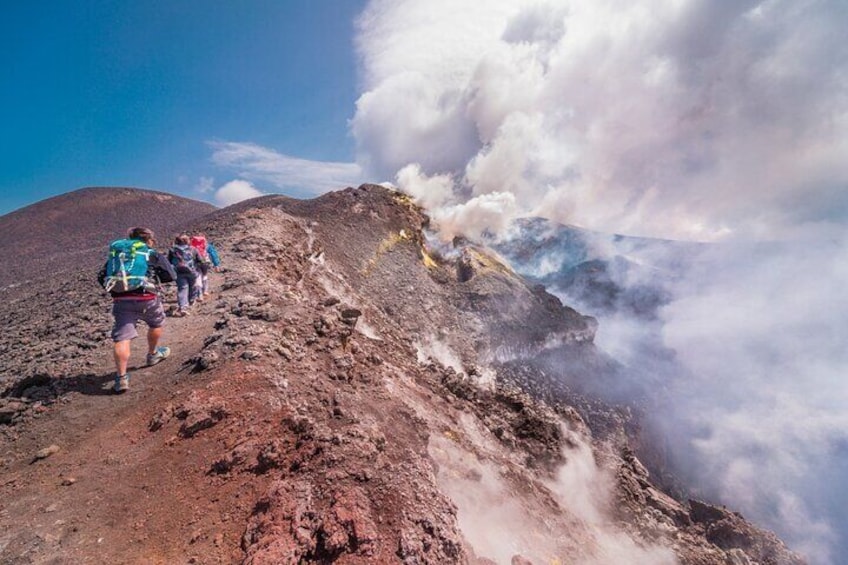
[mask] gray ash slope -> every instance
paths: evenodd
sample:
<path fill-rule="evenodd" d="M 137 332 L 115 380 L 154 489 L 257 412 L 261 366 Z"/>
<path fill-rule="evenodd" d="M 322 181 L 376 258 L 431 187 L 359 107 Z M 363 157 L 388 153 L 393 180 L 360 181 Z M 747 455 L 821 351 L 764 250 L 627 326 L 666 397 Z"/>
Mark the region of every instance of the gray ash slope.
<path fill-rule="evenodd" d="M 108 329 L 108 303 L 92 292 L 93 273 L 68 271 L 63 288 L 35 287 L 3 305 L 3 322 L 13 330 L 0 346 L 17 355 L 2 368 L 9 380 L 1 402 L 9 424 L 3 427 L 4 473 L 12 478 L 0 487 L 3 502 L 1 559 L 27 554 L 20 562 L 47 562 L 57 554 L 73 559 L 136 559 L 155 554 L 170 562 L 325 563 L 507 563 L 511 562 L 618 563 L 802 563 L 772 535 L 755 528 L 734 512 L 701 503 L 680 503 L 658 490 L 633 450 L 645 441 L 633 412 L 558 388 L 554 394 L 531 396 L 521 386 L 552 378 L 527 360 L 578 347 L 592 361 L 594 322 L 520 277 L 485 249 L 468 244 L 437 255 L 425 242 L 426 215 L 406 198 L 379 186 L 364 185 L 305 201 L 273 196 L 246 202 L 185 224 L 185 229 L 204 229 L 228 261 L 216 301 L 201 306 L 193 318 L 171 321 L 170 336 L 188 348 L 144 377 L 150 387 L 123 397 L 80 397 L 78 391 L 109 375 L 106 331 L 76 342 L 72 328 Z M 74 407 L 96 402 L 104 412 L 114 411 L 111 449 L 144 454 L 143 461 L 113 461 L 127 481 L 155 479 L 134 504 L 121 506 L 120 486 L 110 481 L 78 481 L 75 492 L 54 491 L 63 523 L 83 514 L 72 530 L 41 532 L 43 520 L 29 515 L 29 498 L 59 470 L 73 465 L 80 477 L 101 472 L 98 461 L 82 457 L 90 437 L 31 468 L 26 456 L 35 432 L 72 433 L 56 428 L 66 413 L 84 422 Z M 57 325 L 30 312 L 26 300 L 36 298 L 50 306 L 70 305 L 68 319 Z M 154 530 L 151 536 L 125 540 L 118 536 L 140 522 Z M 86 545 L 81 541 L 87 532 L 108 537 L 108 543 Z M 92 520 L 83 491 L 102 501 Z M 597 464 L 600 469 L 588 478 L 575 471 Z"/>

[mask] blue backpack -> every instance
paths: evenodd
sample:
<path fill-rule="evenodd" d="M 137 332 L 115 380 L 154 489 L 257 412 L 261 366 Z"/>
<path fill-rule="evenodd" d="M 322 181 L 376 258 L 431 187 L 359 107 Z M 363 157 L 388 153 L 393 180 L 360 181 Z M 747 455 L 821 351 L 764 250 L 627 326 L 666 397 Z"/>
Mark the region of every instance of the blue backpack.
<path fill-rule="evenodd" d="M 148 268 L 148 261 L 152 250 L 143 241 L 132 239 L 120 239 L 111 243 L 106 268 L 105 289 L 110 292 L 119 293 L 132 291 L 147 286 L 149 282 L 147 274 Z"/>

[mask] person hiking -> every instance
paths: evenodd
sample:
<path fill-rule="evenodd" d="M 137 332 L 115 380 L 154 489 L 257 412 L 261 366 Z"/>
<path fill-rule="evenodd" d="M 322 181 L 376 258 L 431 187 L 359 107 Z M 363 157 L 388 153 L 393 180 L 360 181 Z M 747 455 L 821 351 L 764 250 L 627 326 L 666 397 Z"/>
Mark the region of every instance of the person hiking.
<path fill-rule="evenodd" d="M 177 273 L 165 257 L 154 249 L 155 241 L 153 230 L 143 227 L 134 227 L 129 230 L 126 238 L 117 240 L 110 244 L 109 256 L 98 274 L 98 281 L 111 295 L 113 302 L 112 313 L 115 320 L 111 334 L 114 344 L 114 357 L 116 368 L 113 390 L 119 394 L 128 391 L 130 378 L 127 368 L 131 352 L 131 341 L 138 336 L 136 326 L 139 321 L 143 321 L 148 325 L 147 336 L 148 349 L 146 360 L 148 366 L 154 365 L 170 356 L 170 347 L 158 346 L 162 335 L 165 315 L 159 290 L 162 283 L 174 282 Z"/>
<path fill-rule="evenodd" d="M 212 263 L 213 270 L 219 271 L 221 263 L 220 256 L 217 249 L 211 241 L 207 241 L 207 251 L 209 255 L 210 259 Z"/>
<path fill-rule="evenodd" d="M 197 299 L 201 301 L 210 294 L 209 287 L 209 279 L 208 274 L 211 269 L 217 269 L 220 265 L 220 259 L 217 250 L 211 242 L 207 240 L 205 234 L 201 233 L 191 237 L 191 244 L 197 251 L 200 258 L 199 268 L 200 276 L 198 287 L 196 290 Z"/>
<path fill-rule="evenodd" d="M 201 260 L 197 251 L 190 244 L 190 236 L 183 234 L 175 238 L 174 244 L 168 252 L 168 260 L 173 266 L 176 272 L 178 309 L 174 314 L 177 318 L 187 315 L 189 306 L 196 300 L 195 290 L 199 275 L 198 267 Z"/>

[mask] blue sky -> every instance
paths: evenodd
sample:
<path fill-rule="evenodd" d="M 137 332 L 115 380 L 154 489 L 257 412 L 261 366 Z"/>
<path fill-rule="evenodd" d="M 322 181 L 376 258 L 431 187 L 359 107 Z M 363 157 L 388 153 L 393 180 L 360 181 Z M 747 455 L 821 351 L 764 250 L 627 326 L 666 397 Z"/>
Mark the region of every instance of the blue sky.
<path fill-rule="evenodd" d="M 356 98 L 356 57 L 353 47 L 354 21 L 365 0 L 322 0 L 234 2 L 186 0 L 163 2 L 89 2 L 12 3 L 5 5 L 0 25 L 0 71 L 4 87 L 0 90 L 0 156 L 0 214 L 41 199 L 84 186 L 121 185 L 159 189 L 211 200 L 211 193 L 199 194 L 197 186 L 216 187 L 239 176 L 225 163 L 213 161 L 214 147 L 209 143 L 248 142 L 284 154 L 317 161 L 352 162 L 355 146 L 348 127 Z M 262 179 L 255 179 L 256 188 L 264 189 Z"/>
<path fill-rule="evenodd" d="M 848 46 L 842 39 L 848 13 L 841 0 L 827 0 L 782 11 L 791 1 L 718 4 L 704 0 L 663 3 L 664 17 L 644 20 L 640 2 L 625 10 L 612 0 L 492 0 L 484 4 L 437 0 L 333 0 L 116 2 L 89 0 L 85 2 L 15 3 L 5 8 L 0 23 L 0 156 L 0 213 L 81 186 L 123 185 L 160 189 L 225 204 L 262 192 L 282 192 L 301 198 L 364 181 L 392 181 L 429 206 L 442 224 L 464 232 L 495 228 L 517 215 L 536 215 L 606 231 L 707 241 L 736 235 L 767 239 L 800 231 L 841 229 L 848 209 L 846 78 Z"/>

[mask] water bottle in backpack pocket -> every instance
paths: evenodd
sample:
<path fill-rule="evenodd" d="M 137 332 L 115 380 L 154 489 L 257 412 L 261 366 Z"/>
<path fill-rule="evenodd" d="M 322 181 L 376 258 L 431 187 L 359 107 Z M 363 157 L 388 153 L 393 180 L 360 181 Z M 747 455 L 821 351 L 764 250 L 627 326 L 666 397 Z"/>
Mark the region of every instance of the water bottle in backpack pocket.
<path fill-rule="evenodd" d="M 143 241 L 132 239 L 120 239 L 111 243 L 106 265 L 105 289 L 110 292 L 117 293 L 127 292 L 143 288 L 148 284 L 148 262 L 151 250 Z"/>

